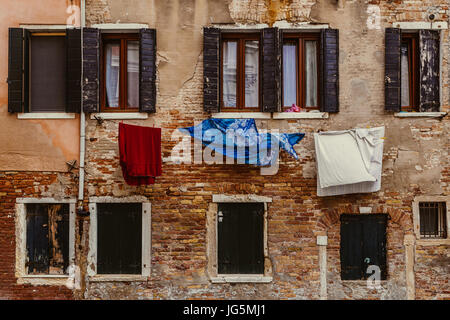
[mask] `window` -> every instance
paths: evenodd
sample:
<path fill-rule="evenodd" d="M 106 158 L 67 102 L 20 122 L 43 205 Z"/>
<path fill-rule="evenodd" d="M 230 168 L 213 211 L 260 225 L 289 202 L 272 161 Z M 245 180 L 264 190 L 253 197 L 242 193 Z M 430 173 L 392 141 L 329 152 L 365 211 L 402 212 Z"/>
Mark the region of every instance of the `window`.
<path fill-rule="evenodd" d="M 139 34 L 104 34 L 102 37 L 103 41 L 102 64 L 103 71 L 101 107 L 101 111 L 137 111 L 139 107 Z"/>
<path fill-rule="evenodd" d="M 420 237 L 424 239 L 431 239 L 429 238 L 438 239 L 447 239 L 446 203 L 444 202 L 419 202 L 420 232 Z"/>
<path fill-rule="evenodd" d="M 284 108 L 289 108 L 294 104 L 305 109 L 319 109 L 319 69 L 320 35 L 313 33 L 305 33 L 299 34 L 283 33 L 282 61 L 282 99 Z"/>
<path fill-rule="evenodd" d="M 264 269 L 263 229 L 264 221 L 264 203 L 218 203 L 217 235 L 218 243 L 218 274 L 264 274 Z"/>
<path fill-rule="evenodd" d="M 150 246 L 151 238 L 150 203 L 141 202 L 135 197 L 114 199 L 112 203 L 110 198 L 95 198 L 90 198 L 91 223 L 90 228 L 90 251 L 88 259 L 88 272 L 94 281 L 97 278 L 104 279 L 127 280 L 132 281 L 137 278 L 138 280 L 150 275 Z"/>
<path fill-rule="evenodd" d="M 252 111 L 259 110 L 260 106 L 260 102 L 259 87 L 260 87 L 259 38 L 259 34 L 230 34 L 224 33 L 222 36 L 222 77 L 222 89 L 221 110 L 226 111 Z"/>
<path fill-rule="evenodd" d="M 64 112 L 66 105 L 66 52 L 65 33 L 32 33 L 30 38 L 29 81 L 29 86 L 30 112 Z"/>
<path fill-rule="evenodd" d="M 341 280 L 361 280 L 365 279 L 374 274 L 372 270 L 367 268 L 371 266 L 378 267 L 380 272 L 380 280 L 385 280 L 387 276 L 386 259 L 386 235 L 387 215 L 383 214 L 358 215 L 354 214 L 343 214 L 341 217 L 341 225 L 340 229 L 341 241 L 340 248 L 341 270 Z"/>
<path fill-rule="evenodd" d="M 419 105 L 419 58 L 418 33 L 402 33 L 401 50 L 401 111 L 418 111 Z"/>

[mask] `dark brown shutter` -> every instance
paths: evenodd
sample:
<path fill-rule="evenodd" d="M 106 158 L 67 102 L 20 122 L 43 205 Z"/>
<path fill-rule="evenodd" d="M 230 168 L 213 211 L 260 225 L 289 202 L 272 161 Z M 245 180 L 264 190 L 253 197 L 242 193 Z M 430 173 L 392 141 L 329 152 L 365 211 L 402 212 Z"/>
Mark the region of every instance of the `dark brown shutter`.
<path fill-rule="evenodd" d="M 99 101 L 99 70 L 100 48 L 100 34 L 98 29 L 94 28 L 83 28 L 83 81 L 82 85 L 83 95 L 82 103 L 84 112 L 89 113 L 98 111 Z"/>
<path fill-rule="evenodd" d="M 66 112 L 70 112 L 79 113 L 81 109 L 81 60 L 81 29 L 77 28 L 67 29 L 66 34 L 66 48 L 67 52 L 66 57 L 67 61 L 66 66 L 67 66 L 66 75 L 67 80 L 66 97 Z"/>
<path fill-rule="evenodd" d="M 139 111 L 144 112 L 152 113 L 156 112 L 156 29 L 140 29 L 140 65 L 139 72 L 140 74 L 139 91 L 140 102 Z"/>
<path fill-rule="evenodd" d="M 362 225 L 358 215 L 351 215 L 343 214 L 340 218 L 341 223 L 340 230 L 341 241 L 340 242 L 341 277 L 341 280 L 358 280 L 362 279 L 362 240 Z"/>
<path fill-rule="evenodd" d="M 23 36 L 24 30 L 21 28 L 9 28 L 9 44 L 8 67 L 8 112 L 22 112 L 23 106 L 22 107 L 23 84 L 23 47 L 24 43 L 23 39 L 24 35 Z"/>
<path fill-rule="evenodd" d="M 220 28 L 205 27 L 203 30 L 204 37 L 203 38 L 203 73 L 204 85 L 203 89 L 204 111 L 209 112 L 219 112 L 220 108 L 219 99 L 219 93 L 220 73 L 219 69 L 220 59 Z"/>
<path fill-rule="evenodd" d="M 385 110 L 388 111 L 399 112 L 401 109 L 401 37 L 401 30 L 397 28 L 386 28 L 385 33 L 385 106 Z"/>
<path fill-rule="evenodd" d="M 373 265 L 380 267 L 380 280 L 386 280 L 387 275 L 386 258 L 386 238 L 387 214 L 371 214 L 366 216 L 365 214 L 362 225 L 362 233 L 363 237 L 362 242 L 362 257 L 363 267 L 362 271 L 364 280 L 371 276 L 373 272 L 368 273 L 367 270 L 368 266 Z"/>
<path fill-rule="evenodd" d="M 321 68 L 322 72 L 322 77 L 321 81 L 322 89 L 321 111 L 335 113 L 339 111 L 339 30 L 335 29 L 323 29 L 321 35 L 321 42 L 322 48 L 321 52 L 322 64 Z"/>
<path fill-rule="evenodd" d="M 440 53 L 440 33 L 436 30 L 420 30 L 419 33 L 420 61 L 420 112 L 436 112 L 440 111 Z"/>
<path fill-rule="evenodd" d="M 262 112 L 278 112 L 280 109 L 280 85 L 281 81 L 280 62 L 281 59 L 280 54 L 280 45 L 278 28 L 263 28 L 261 35 L 262 61 Z"/>

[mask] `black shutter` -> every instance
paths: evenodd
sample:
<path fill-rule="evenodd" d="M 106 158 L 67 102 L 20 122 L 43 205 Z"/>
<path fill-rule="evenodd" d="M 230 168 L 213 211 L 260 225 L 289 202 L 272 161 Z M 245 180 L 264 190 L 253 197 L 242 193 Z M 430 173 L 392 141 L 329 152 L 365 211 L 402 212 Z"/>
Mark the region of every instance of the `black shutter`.
<path fill-rule="evenodd" d="M 263 228 L 264 218 L 264 204 L 260 203 L 226 203 L 219 204 L 218 213 L 218 274 L 264 274 Z"/>
<path fill-rule="evenodd" d="M 339 111 L 339 30 L 335 29 L 323 29 L 321 35 L 321 59 L 322 63 L 321 70 L 322 71 L 321 88 L 321 111 L 326 112 L 335 113 Z"/>
<path fill-rule="evenodd" d="M 204 85 L 203 89 L 204 111 L 209 112 L 219 112 L 220 108 L 219 99 L 220 67 L 219 69 L 220 57 L 220 28 L 205 27 L 203 30 L 204 37 L 203 38 L 203 73 Z"/>
<path fill-rule="evenodd" d="M 385 33 L 385 106 L 385 110 L 388 111 L 399 112 L 401 109 L 401 37 L 401 30 L 397 28 L 386 28 Z"/>
<path fill-rule="evenodd" d="M 140 102 L 139 109 L 141 112 L 156 113 L 156 29 L 140 29 L 140 63 L 139 72 L 140 76 L 139 89 L 139 96 Z"/>
<path fill-rule="evenodd" d="M 22 104 L 23 86 L 23 46 L 24 42 L 23 40 L 24 36 L 23 34 L 24 30 L 21 28 L 9 28 L 9 44 L 8 67 L 8 112 L 22 112 L 23 108 Z"/>
<path fill-rule="evenodd" d="M 100 34 L 98 29 L 94 28 L 83 28 L 83 82 L 82 86 L 83 94 L 83 109 L 85 113 L 98 112 L 99 100 L 99 76 L 100 42 Z"/>
<path fill-rule="evenodd" d="M 280 63 L 280 45 L 278 28 L 263 28 L 261 35 L 262 61 L 262 112 L 278 112 L 280 109 L 279 105 L 280 103 L 280 84 L 281 80 Z"/>
<path fill-rule="evenodd" d="M 436 30 L 420 30 L 419 33 L 420 61 L 420 112 L 438 112 L 440 109 L 440 53 L 440 33 Z"/>
<path fill-rule="evenodd" d="M 373 214 L 364 216 L 362 227 L 363 227 L 363 240 L 362 242 L 363 246 L 362 251 L 363 267 L 362 271 L 364 280 L 374 273 L 367 274 L 367 267 L 370 265 L 374 265 L 380 268 L 381 276 L 380 280 L 385 280 L 387 275 L 386 258 L 386 235 L 387 215 L 383 214 Z"/>
<path fill-rule="evenodd" d="M 49 250 L 48 227 L 48 221 L 47 206 L 40 204 L 27 204 L 26 226 L 27 230 L 26 236 L 27 256 L 27 270 L 28 274 L 48 274 L 49 270 L 49 256 L 50 250 Z"/>
<path fill-rule="evenodd" d="M 362 225 L 357 215 L 349 215 L 343 214 L 341 217 L 340 236 L 341 234 L 340 254 L 341 264 L 341 280 L 360 280 L 362 277 L 362 243 L 363 239 L 362 230 Z"/>
<path fill-rule="evenodd" d="M 142 270 L 142 204 L 138 203 L 120 203 L 108 204 L 106 203 L 97 205 L 97 265 L 97 274 L 141 274 Z"/>
<path fill-rule="evenodd" d="M 82 61 L 81 56 L 81 29 L 77 28 L 67 29 L 66 34 L 66 45 L 67 53 L 66 57 L 67 61 L 67 70 L 66 75 L 67 79 L 66 98 L 66 112 L 70 112 L 79 113 L 81 110 L 81 65 Z"/>

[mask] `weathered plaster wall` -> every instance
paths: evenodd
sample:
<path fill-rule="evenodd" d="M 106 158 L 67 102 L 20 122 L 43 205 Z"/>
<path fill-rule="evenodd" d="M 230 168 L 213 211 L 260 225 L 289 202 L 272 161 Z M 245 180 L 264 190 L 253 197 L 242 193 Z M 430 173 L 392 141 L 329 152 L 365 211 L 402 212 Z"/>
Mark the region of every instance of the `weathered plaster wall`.
<path fill-rule="evenodd" d="M 117 134 L 118 121 L 105 121 L 102 125 L 93 120 L 87 123 L 87 196 L 120 196 L 136 194 L 146 195 L 152 203 L 152 271 L 147 283 L 87 283 L 86 298 L 172 299 L 195 298 L 252 299 L 319 299 L 319 276 L 317 234 L 328 233 L 328 298 L 343 299 L 406 299 L 405 270 L 403 236 L 412 232 L 411 200 L 418 194 L 449 194 L 448 119 L 400 119 L 384 112 L 384 28 L 395 21 L 421 21 L 431 6 L 439 11 L 438 21 L 448 21 L 447 1 L 333 1 L 329 0 L 267 1 L 259 0 L 233 1 L 179 0 L 163 1 L 129 1 L 88 0 L 87 5 L 88 23 L 134 22 L 145 23 L 157 30 L 158 64 L 158 87 L 157 112 L 146 120 L 124 121 L 128 123 L 162 127 L 162 158 L 168 158 L 176 142 L 170 137 L 176 128 L 193 125 L 194 121 L 207 118 L 202 105 L 202 27 L 209 24 L 234 22 L 247 25 L 262 23 L 272 25 L 275 21 L 329 23 L 331 27 L 340 29 L 340 112 L 325 120 L 257 120 L 257 126 L 263 128 L 278 128 L 285 132 L 306 132 L 306 137 L 295 147 L 301 159 L 297 162 L 285 154 L 281 155 L 280 171 L 274 176 L 260 176 L 259 169 L 241 165 L 182 165 L 163 162 L 163 176 L 152 186 L 132 187 L 124 184 L 118 161 Z M 268 249 L 273 269 L 273 282 L 268 284 L 210 284 L 207 271 L 206 236 L 206 212 L 214 194 L 243 194 L 247 193 L 273 197 L 273 202 L 268 207 Z M 319 130 L 332 130 L 381 125 L 387 127 L 384 153 L 382 191 L 375 193 L 322 198 L 317 198 L 313 133 Z M 357 213 L 359 206 L 373 206 L 373 212 L 388 213 L 391 218 L 388 227 L 388 280 L 383 282 L 381 290 L 368 290 L 364 282 L 340 281 L 339 239 L 339 213 Z M 448 298 L 448 271 L 437 278 L 427 271 L 432 259 L 441 259 L 433 265 L 436 271 L 445 271 L 441 261 L 449 254 L 448 247 L 440 247 L 438 251 L 426 250 L 417 252 L 417 286 L 429 286 L 423 290 L 417 290 L 417 298 Z M 448 63 L 449 51 L 449 31 L 443 31 L 443 111 L 449 111 Z M 371 17 L 373 10 L 381 14 L 375 22 Z"/>
<path fill-rule="evenodd" d="M 61 25 L 66 23 L 79 26 L 80 22 L 79 0 L 47 0 L 43 2 L 32 2 L 25 0 L 10 1 L 6 0 L 1 0 L 0 5 L 3 9 L 0 13 L 0 120 L 0 143 L 1 147 L 0 160 L 0 170 L 51 171 L 67 171 L 65 162 L 74 159 L 79 159 L 79 118 L 64 120 L 18 120 L 16 115 L 7 113 L 8 96 L 7 92 L 8 88 L 6 81 L 8 74 L 8 27 L 18 27 L 22 24 L 56 24 Z"/>

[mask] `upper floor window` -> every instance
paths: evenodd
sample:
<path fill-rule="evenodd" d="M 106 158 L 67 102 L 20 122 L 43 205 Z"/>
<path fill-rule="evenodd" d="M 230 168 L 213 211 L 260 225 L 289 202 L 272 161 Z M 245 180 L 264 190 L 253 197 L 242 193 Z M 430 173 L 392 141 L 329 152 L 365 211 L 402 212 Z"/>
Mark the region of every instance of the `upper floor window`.
<path fill-rule="evenodd" d="M 260 72 L 259 61 L 260 57 L 259 44 L 259 35 L 242 33 L 240 34 L 230 34 L 224 33 L 222 36 L 222 80 L 221 78 L 222 91 L 221 109 L 224 111 L 244 111 L 259 110 L 260 100 L 259 96 Z"/>
<path fill-rule="evenodd" d="M 102 63 L 103 74 L 102 83 L 101 111 L 137 111 L 139 108 L 139 34 L 104 34 L 102 38 L 103 42 Z"/>
<path fill-rule="evenodd" d="M 282 85 L 283 89 L 282 94 L 283 108 L 289 108 L 294 104 L 302 108 L 319 109 L 319 70 L 320 34 L 314 33 L 306 33 L 296 34 L 284 33 L 283 38 L 282 61 L 283 61 L 282 74 Z"/>
<path fill-rule="evenodd" d="M 403 33 L 401 41 L 401 111 L 418 111 L 419 103 L 419 58 L 418 33 Z"/>

